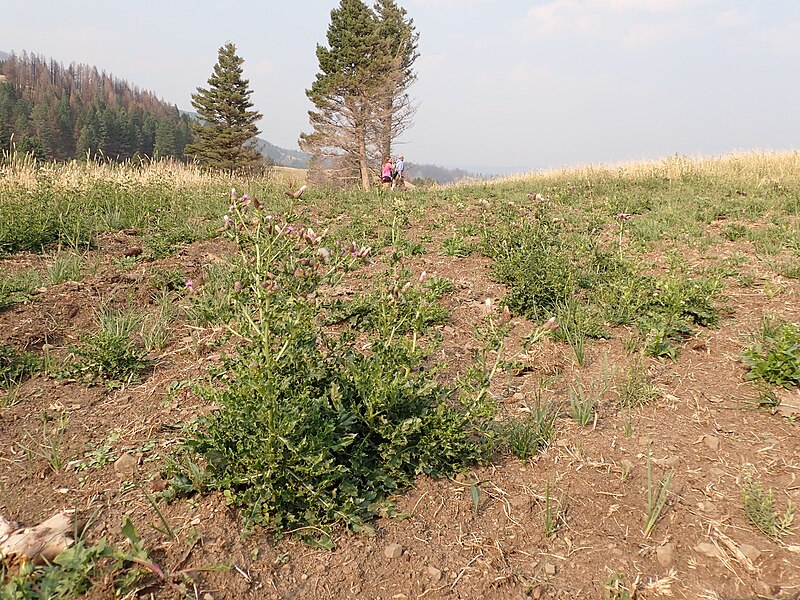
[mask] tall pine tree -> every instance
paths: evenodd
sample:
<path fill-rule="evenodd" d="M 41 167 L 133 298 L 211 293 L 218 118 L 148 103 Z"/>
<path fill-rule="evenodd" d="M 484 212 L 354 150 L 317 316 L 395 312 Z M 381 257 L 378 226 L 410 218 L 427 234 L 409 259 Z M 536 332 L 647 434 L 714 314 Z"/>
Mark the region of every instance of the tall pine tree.
<path fill-rule="evenodd" d="M 382 156 L 392 155 L 392 142 L 404 132 L 411 124 L 411 120 L 416 109 L 408 93 L 408 89 L 417 78 L 412 66 L 418 57 L 417 46 L 419 35 L 416 31 L 412 19 L 408 18 L 406 10 L 398 6 L 394 0 L 378 0 L 374 6 L 378 19 L 379 34 L 387 59 L 382 65 L 384 71 L 385 91 L 378 109 L 377 132 L 377 145 Z"/>
<path fill-rule="evenodd" d="M 197 88 L 197 93 L 192 95 L 192 104 L 200 116 L 200 121 L 190 124 L 195 136 L 195 142 L 184 149 L 186 155 L 195 157 L 201 164 L 218 169 L 235 170 L 251 167 L 260 161 L 260 154 L 248 144 L 259 132 L 255 124 L 263 115 L 252 109 L 253 105 L 250 99 L 249 81 L 242 78 L 242 64 L 244 60 L 236 55 L 235 45 L 229 42 L 219 49 L 218 60 L 208 81 L 209 88 Z"/>
<path fill-rule="evenodd" d="M 309 111 L 310 122 L 314 130 L 311 134 L 301 134 L 300 147 L 312 155 L 312 161 L 326 169 L 334 168 L 340 181 L 359 180 L 364 189 L 370 189 L 370 162 L 377 150 L 370 147 L 370 128 L 376 96 L 380 90 L 380 72 L 376 65 L 381 58 L 377 20 L 373 11 L 360 0 L 341 0 L 339 7 L 331 11 L 331 20 L 327 33 L 328 47 L 318 45 L 316 52 L 320 69 L 310 89 L 305 92 L 317 110 Z"/>
<path fill-rule="evenodd" d="M 373 173 L 378 171 L 383 159 L 390 154 L 392 141 L 409 125 L 413 109 L 406 91 L 415 78 L 412 66 L 415 59 L 417 37 L 412 22 L 393 0 L 380 0 L 373 10 L 361 0 L 340 0 L 339 7 L 331 11 L 331 20 L 327 33 L 328 46 L 316 46 L 320 70 L 307 94 L 316 109 L 308 112 L 313 133 L 300 135 L 301 148 L 312 155 L 312 166 L 344 182 L 357 180 L 364 189 L 369 189 Z"/>

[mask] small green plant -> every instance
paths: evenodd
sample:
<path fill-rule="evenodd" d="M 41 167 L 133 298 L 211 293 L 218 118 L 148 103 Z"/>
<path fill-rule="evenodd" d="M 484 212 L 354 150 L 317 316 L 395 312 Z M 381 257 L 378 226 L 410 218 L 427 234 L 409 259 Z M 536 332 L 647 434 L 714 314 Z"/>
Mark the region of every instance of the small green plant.
<path fill-rule="evenodd" d="M 137 344 L 132 336 L 134 329 L 141 324 L 142 317 L 129 310 L 101 310 L 97 316 L 99 330 L 95 333 L 82 336 L 78 345 L 70 347 L 77 360 L 66 369 L 66 375 L 71 376 L 90 383 L 103 380 L 112 386 L 133 382 L 149 364 L 145 357 L 146 351 Z"/>
<path fill-rule="evenodd" d="M 760 484 L 755 478 L 755 468 L 750 464 L 744 464 L 742 472 L 742 498 L 745 515 L 749 522 L 769 537 L 780 538 L 793 532 L 792 525 L 794 517 L 794 509 L 792 503 L 788 500 L 786 510 L 782 516 L 776 512 L 773 491 L 770 489 L 765 492 Z"/>
<path fill-rule="evenodd" d="M 35 435 L 26 430 L 27 442 L 21 442 L 20 445 L 24 450 L 29 461 L 35 458 L 44 459 L 53 472 L 59 471 L 65 464 L 62 448 L 63 437 L 69 424 L 69 416 L 64 412 L 60 412 L 56 418 L 47 413 L 41 414 L 42 427 L 41 434 Z"/>
<path fill-rule="evenodd" d="M 164 349 L 168 343 L 170 335 L 169 324 L 173 319 L 175 312 L 175 308 L 169 295 L 166 291 L 162 291 L 156 311 L 144 317 L 141 327 L 141 337 L 144 345 L 144 349 L 148 352 L 159 351 Z"/>
<path fill-rule="evenodd" d="M 659 396 L 660 392 L 659 388 L 652 384 L 642 357 L 637 357 L 624 374 L 623 380 L 618 389 L 618 403 L 625 408 L 635 408 L 643 406 L 647 404 Z"/>
<path fill-rule="evenodd" d="M 425 285 L 436 298 L 440 298 L 454 289 L 454 283 L 449 279 L 436 276 L 431 276 L 425 280 Z"/>
<path fill-rule="evenodd" d="M 549 539 L 553 538 L 559 529 L 565 521 L 565 515 L 563 499 L 563 495 L 559 498 L 554 497 L 552 491 L 552 487 L 549 480 L 545 488 L 543 515 L 545 536 Z"/>
<path fill-rule="evenodd" d="M 9 275 L 0 275 L 0 310 L 6 308 L 15 304 L 27 301 L 31 296 L 32 291 L 43 284 L 42 275 L 33 269 Z"/>
<path fill-rule="evenodd" d="M 761 329 L 756 336 L 755 341 L 742 352 L 743 359 L 749 370 L 747 378 L 751 380 L 760 381 L 772 386 L 788 387 L 800 385 L 800 327 L 793 323 L 771 317 L 766 315 L 762 321 Z"/>
<path fill-rule="evenodd" d="M 637 587 L 635 583 L 631 586 L 626 583 L 627 578 L 623 573 L 615 572 L 607 579 L 603 587 L 605 600 L 632 600 L 636 597 Z"/>
<path fill-rule="evenodd" d="M 608 362 L 606 357 L 606 372 L 601 382 L 593 379 L 588 387 L 584 386 L 583 381 L 578 380 L 575 385 L 570 387 L 568 394 L 570 409 L 570 414 L 575 421 L 582 426 L 587 426 L 593 422 L 596 416 L 595 408 L 598 404 L 603 395 L 607 392 L 613 380 L 613 371 L 609 370 Z"/>
<path fill-rule="evenodd" d="M 528 416 L 522 419 L 514 418 L 505 421 L 499 425 L 499 435 L 505 447 L 515 456 L 522 460 L 527 460 L 549 446 L 555 440 L 555 423 L 558 416 L 558 407 L 553 402 L 544 402 L 538 397 L 533 405 L 526 404 Z"/>
<path fill-rule="evenodd" d="M 0 344 L 0 389 L 9 389 L 27 379 L 41 368 L 41 362 L 34 354 L 24 351 L 17 350 L 14 346 L 4 344 Z"/>
<path fill-rule="evenodd" d="M 741 223 L 732 222 L 725 225 L 722 229 L 721 233 L 728 241 L 735 241 L 744 238 L 748 235 L 749 230 L 747 226 Z"/>
<path fill-rule="evenodd" d="M 60 252 L 54 258 L 47 271 L 45 278 L 47 285 L 56 285 L 68 281 L 80 281 L 82 278 L 82 270 L 85 262 L 83 258 L 77 254 L 65 252 Z"/>
<path fill-rule="evenodd" d="M 466 257 L 473 253 L 475 249 L 475 244 L 470 242 L 462 236 L 458 235 L 451 236 L 442 240 L 442 251 L 445 256 Z"/>
<path fill-rule="evenodd" d="M 178 268 L 156 268 L 151 271 L 150 280 L 150 286 L 157 290 L 178 291 L 183 289 L 186 279 L 184 272 Z"/>
<path fill-rule="evenodd" d="M 591 424 L 596 416 L 595 409 L 597 398 L 595 395 L 588 393 L 579 381 L 576 386 L 570 388 L 568 392 L 570 415 L 578 424 L 585 427 Z"/>
<path fill-rule="evenodd" d="M 645 537 L 649 537 L 662 515 L 668 499 L 669 490 L 674 476 L 674 471 L 670 471 L 664 478 L 654 482 L 652 470 L 652 457 L 648 455 L 647 470 L 647 509 L 645 527 L 644 529 Z"/>

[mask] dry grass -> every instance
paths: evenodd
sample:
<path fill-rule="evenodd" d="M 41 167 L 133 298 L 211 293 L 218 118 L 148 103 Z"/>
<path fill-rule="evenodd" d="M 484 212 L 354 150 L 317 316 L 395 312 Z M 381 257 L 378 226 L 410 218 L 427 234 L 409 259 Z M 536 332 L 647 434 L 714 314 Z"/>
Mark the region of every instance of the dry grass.
<path fill-rule="evenodd" d="M 37 189 L 44 179 L 51 185 L 59 189 L 84 190 L 99 182 L 108 182 L 132 187 L 146 187 L 161 183 L 176 188 L 196 188 L 230 182 L 234 177 L 229 173 L 207 170 L 194 163 L 185 163 L 171 159 L 147 160 L 129 160 L 121 163 L 99 160 L 79 161 L 75 160 L 64 163 L 39 162 L 30 155 L 21 156 L 4 151 L 0 157 L 0 187 L 21 188 L 31 191 Z M 265 176 L 258 176 L 259 181 L 272 182 L 290 187 L 303 184 L 306 180 L 306 170 L 275 166 Z M 248 177 L 236 176 L 238 182 Z"/>
<path fill-rule="evenodd" d="M 734 181 L 739 179 L 750 181 L 754 178 L 778 182 L 787 179 L 793 180 L 800 179 L 800 152 L 751 151 L 712 157 L 673 156 L 653 161 L 637 161 L 612 164 L 575 166 L 535 171 L 492 179 L 491 183 L 505 183 L 551 179 L 556 177 L 571 178 L 592 178 L 612 176 L 629 180 L 645 179 L 655 177 L 675 180 L 688 176 L 717 176 Z"/>

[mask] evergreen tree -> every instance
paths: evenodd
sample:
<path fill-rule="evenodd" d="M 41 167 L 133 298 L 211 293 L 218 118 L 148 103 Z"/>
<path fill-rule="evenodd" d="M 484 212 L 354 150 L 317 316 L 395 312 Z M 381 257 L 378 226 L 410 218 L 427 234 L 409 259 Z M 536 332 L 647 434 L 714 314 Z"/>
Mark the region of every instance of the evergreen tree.
<path fill-rule="evenodd" d="M 312 155 L 312 165 L 329 173 L 333 171 L 339 180 L 359 180 L 363 189 L 369 189 L 372 169 L 379 169 L 383 158 L 389 154 L 391 142 L 408 124 L 410 102 L 405 91 L 415 77 L 411 68 L 416 57 L 417 38 L 412 21 L 406 18 L 406 13 L 391 0 L 380 0 L 374 11 L 361 0 L 340 0 L 339 7 L 331 11 L 331 20 L 327 33 L 328 47 L 317 45 L 317 55 L 320 70 L 307 95 L 316 108 L 308 114 L 314 132 L 300 135 L 300 147 Z"/>
<path fill-rule="evenodd" d="M 417 78 L 412 66 L 418 57 L 417 46 L 419 35 L 416 31 L 412 19 L 408 18 L 406 10 L 400 7 L 392 0 L 377 0 L 375 8 L 379 23 L 379 32 L 388 60 L 383 63 L 386 95 L 382 98 L 382 104 L 379 108 L 377 124 L 377 144 L 383 158 L 392 154 L 392 142 L 410 126 L 415 109 L 408 93 L 408 88 Z"/>
<path fill-rule="evenodd" d="M 249 81 L 242 78 L 242 67 L 243 59 L 237 56 L 235 45 L 229 42 L 219 49 L 218 60 L 208 81 L 209 88 L 197 88 L 197 93 L 192 95 L 192 104 L 200 116 L 200 121 L 190 124 L 195 136 L 195 143 L 185 146 L 184 153 L 195 157 L 200 163 L 211 167 L 230 170 L 246 168 L 260 161 L 260 155 L 247 143 L 260 133 L 255 124 L 263 115 L 252 109 L 253 103 L 249 100 L 252 90 L 248 89 Z"/>

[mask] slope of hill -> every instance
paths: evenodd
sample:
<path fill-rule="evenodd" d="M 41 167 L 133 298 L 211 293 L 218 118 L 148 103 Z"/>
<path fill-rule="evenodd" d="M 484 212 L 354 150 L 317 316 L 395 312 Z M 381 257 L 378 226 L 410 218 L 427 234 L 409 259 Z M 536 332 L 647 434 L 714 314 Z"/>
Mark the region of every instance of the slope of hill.
<path fill-rule="evenodd" d="M 13 140 L 17 151 L 31 153 L 41 160 L 67 160 L 101 152 L 106 157 L 123 160 L 135 156 L 169 156 L 182 157 L 184 147 L 192 138 L 187 118 L 181 118 L 176 107 L 161 100 L 152 92 L 144 91 L 93 66 L 72 63 L 68 66 L 50 59 L 23 51 L 6 57 L 2 62 L 0 89 L 0 147 L 8 148 Z"/>
<path fill-rule="evenodd" d="M 262 138 L 256 138 L 255 146 L 256 150 L 273 161 L 275 165 L 297 168 L 306 168 L 311 156 L 298 150 L 291 150 L 279 147 Z"/>

